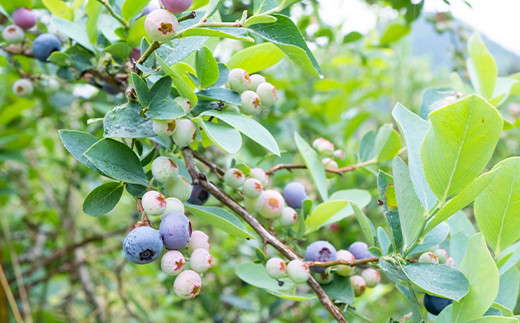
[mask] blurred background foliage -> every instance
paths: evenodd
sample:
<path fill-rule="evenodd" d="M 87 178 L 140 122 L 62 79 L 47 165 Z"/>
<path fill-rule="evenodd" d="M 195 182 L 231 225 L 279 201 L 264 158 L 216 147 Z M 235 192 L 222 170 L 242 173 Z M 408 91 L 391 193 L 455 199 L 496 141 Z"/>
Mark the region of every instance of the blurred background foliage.
<path fill-rule="evenodd" d="M 324 322 L 332 319 L 317 301 L 298 303 L 278 298 L 241 281 L 233 271 L 238 264 L 256 259 L 255 249 L 262 246 L 260 241 L 240 241 L 193 218 L 193 227 L 209 233 L 215 265 L 204 277 L 202 293 L 194 300 L 184 301 L 174 297 L 172 289 L 173 279 L 162 273 L 158 262 L 143 266 L 128 265 L 123 254 L 121 244 L 126 232 L 137 220 L 134 199 L 126 192 L 116 208 L 109 215 L 93 218 L 82 213 L 82 201 L 89 191 L 101 183 L 101 178 L 75 160 L 62 146 L 57 130 L 65 128 L 86 131 L 102 138 L 102 125 L 99 121 L 110 108 L 123 102 L 123 95 L 114 96 L 85 84 L 75 84 L 61 80 L 58 89 L 47 87 L 45 77 L 37 81 L 42 84 L 31 98 L 17 98 L 10 91 L 11 84 L 20 77 L 19 70 L 36 75 L 40 73 L 56 74 L 51 64 L 34 66 L 29 58 L 0 51 L 1 74 L 0 79 L 0 236 L 0 260 L 10 285 L 23 311 L 31 311 L 34 322 L 271 322 Z M 346 156 L 339 166 L 356 164 L 362 135 L 387 123 L 393 123 L 391 111 L 397 101 L 418 113 L 424 88 L 450 86 L 452 70 L 467 82 L 464 45 L 471 29 L 454 20 L 449 13 L 422 13 L 422 2 L 369 0 L 362 3 L 377 16 L 377 27 L 365 34 L 355 32 L 341 33 L 342 24 L 332 25 L 318 13 L 320 1 L 306 0 L 285 10 L 297 23 L 323 70 L 324 79 L 315 78 L 285 59 L 261 73 L 278 88 L 281 99 L 278 107 L 258 118 L 274 135 L 283 151 L 281 160 L 268 155 L 250 140 L 237 156 L 228 156 L 215 149 L 207 149 L 207 156 L 226 168 L 233 162 L 266 168 L 282 162 L 300 162 L 292 135 L 296 129 L 308 142 L 323 136 L 343 150 Z M 384 322 L 391 318 L 398 319 L 410 312 L 409 303 L 393 284 L 381 284 L 356 300 L 354 306 L 358 312 L 375 322 Z M 382 225 L 384 221 L 378 198 L 376 176 L 378 169 L 389 170 L 389 161 L 332 178 L 329 182 L 331 192 L 341 189 L 357 188 L 369 190 L 373 197 L 365 212 L 375 224 Z M 353 242 L 363 238 L 356 220 L 351 217 L 306 236 L 307 242 L 326 238 L 338 249 L 345 249 Z M 307 170 L 279 171 L 271 180 L 271 186 L 280 188 L 293 179 L 308 180 L 311 196 L 317 201 Z M 494 162 L 518 152 L 518 131 L 515 127 L 499 145 Z M 253 5 L 248 1 L 225 1 L 220 13 L 223 20 L 232 21 Z M 248 45 L 237 41 L 223 40 L 215 48 L 216 57 L 225 64 L 234 53 Z M 514 120 L 518 118 L 518 96 L 511 96 L 502 112 Z M 0 292 L 0 322 L 12 322 L 5 297 Z M 498 58 L 498 65 L 509 74 L 518 71 L 518 65 Z M 445 44 L 428 53 L 422 52 L 424 41 Z M 364 322 L 365 318 L 348 315 L 349 322 Z M 496 55 L 510 56 L 502 49 L 490 49 Z M 276 253 L 268 249 L 268 256 Z"/>

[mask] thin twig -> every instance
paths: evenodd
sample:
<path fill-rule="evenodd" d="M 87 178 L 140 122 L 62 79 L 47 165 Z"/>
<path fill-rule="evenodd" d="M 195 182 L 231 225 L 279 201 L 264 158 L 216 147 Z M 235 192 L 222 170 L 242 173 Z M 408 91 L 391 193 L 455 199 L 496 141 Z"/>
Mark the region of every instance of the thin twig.
<path fill-rule="evenodd" d="M 17 323 L 21 323 L 23 322 L 22 317 L 20 313 L 13 295 L 6 278 L 5 273 L 0 263 L 0 282 L 4 291 L 4 292 L 7 297 L 14 316 Z"/>
<path fill-rule="evenodd" d="M 216 164 L 198 153 L 195 151 L 193 151 L 193 157 L 200 161 L 207 166 L 213 171 L 220 177 L 224 176 L 225 172 L 225 171 Z"/>
<path fill-rule="evenodd" d="M 254 217 L 242 206 L 233 199 L 224 191 L 209 181 L 205 175 L 199 172 L 194 163 L 193 151 L 188 147 L 184 147 L 182 151 L 187 168 L 194 182 L 198 184 L 211 194 L 224 205 L 228 207 L 245 220 L 255 231 L 262 239 L 271 245 L 287 258 L 291 260 L 296 259 L 301 259 L 296 252 L 286 245 L 275 235 L 271 233 Z M 307 281 L 316 294 L 323 305 L 339 323 L 347 323 L 347 321 L 339 309 L 334 304 L 313 276 Z"/>
<path fill-rule="evenodd" d="M 369 257 L 371 258 L 367 258 L 353 261 L 337 260 L 327 262 L 313 261 L 309 261 L 305 262 L 310 266 L 312 266 L 327 267 L 337 265 L 344 265 L 355 266 L 365 264 L 372 262 L 377 262 L 379 259 L 376 257 Z"/>
<path fill-rule="evenodd" d="M 126 30 L 129 26 L 128 23 L 118 14 L 116 13 L 112 7 L 108 2 L 108 0 L 98 0 L 107 10 L 111 16 L 112 16 L 121 23 L 124 27 Z"/>

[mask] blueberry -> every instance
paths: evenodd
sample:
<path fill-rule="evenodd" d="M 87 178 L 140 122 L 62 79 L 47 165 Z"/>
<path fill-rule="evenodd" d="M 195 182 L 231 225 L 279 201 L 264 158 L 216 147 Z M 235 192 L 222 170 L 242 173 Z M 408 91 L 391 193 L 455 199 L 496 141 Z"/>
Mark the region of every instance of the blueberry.
<path fill-rule="evenodd" d="M 187 270 L 180 273 L 175 280 L 173 287 L 175 294 L 183 299 L 188 299 L 196 297 L 200 293 L 201 289 L 201 279 L 199 274 L 192 270 Z"/>
<path fill-rule="evenodd" d="M 131 62 L 138 61 L 141 56 L 141 51 L 139 47 L 133 48 L 129 55 L 129 58 Z"/>
<path fill-rule="evenodd" d="M 190 268 L 195 271 L 199 273 L 203 273 L 207 271 L 212 265 L 212 257 L 207 250 L 202 248 L 197 248 L 199 249 L 195 249 L 191 255 L 190 260 Z"/>
<path fill-rule="evenodd" d="M 340 260 L 344 261 L 351 262 L 355 261 L 355 257 L 349 251 L 345 250 L 338 250 L 337 253 L 337 258 Z M 348 276 L 351 272 L 354 267 L 352 267 L 348 265 L 339 265 L 337 266 L 336 267 L 336 273 L 342 276 Z"/>
<path fill-rule="evenodd" d="M 293 208 L 289 207 L 284 207 L 282 211 L 282 214 L 280 218 L 280 223 L 282 226 L 286 226 L 288 227 L 294 225 L 297 221 L 298 217 L 297 213 Z"/>
<path fill-rule="evenodd" d="M 142 10 L 142 14 L 143 16 L 147 15 L 151 12 L 156 9 L 160 9 L 160 5 L 158 1 L 159 0 L 151 0 L 146 7 Z"/>
<path fill-rule="evenodd" d="M 295 182 L 291 182 L 284 187 L 283 195 L 288 206 L 297 209 L 301 209 L 303 201 L 309 198 L 307 195 L 305 188 L 301 183 Z"/>
<path fill-rule="evenodd" d="M 294 283 L 298 284 L 302 284 L 306 282 L 309 278 L 310 274 L 309 266 L 304 262 L 300 260 L 296 259 L 292 260 L 291 260 L 287 266 L 287 273 L 289 277 Z"/>
<path fill-rule="evenodd" d="M 163 156 L 155 158 L 152 163 L 151 168 L 152 174 L 155 180 L 164 183 L 173 181 L 177 179 L 178 173 L 178 167 L 176 163 L 171 158 Z"/>
<path fill-rule="evenodd" d="M 251 115 L 255 114 L 259 112 L 262 104 L 261 100 L 257 93 L 254 92 L 249 90 L 247 90 L 241 93 L 241 102 L 240 111 L 245 114 L 247 115 Z"/>
<path fill-rule="evenodd" d="M 284 277 L 288 274 L 286 273 L 287 269 L 287 266 L 285 261 L 280 258 L 276 257 L 273 257 L 268 260 L 266 264 L 266 270 L 269 276 L 275 279 L 279 279 Z"/>
<path fill-rule="evenodd" d="M 192 185 L 186 178 L 181 175 L 178 175 L 176 180 L 170 182 L 166 182 L 164 188 L 165 192 L 168 197 L 174 197 L 181 201 L 187 201 L 191 195 L 192 189 Z"/>
<path fill-rule="evenodd" d="M 450 257 L 445 249 L 438 249 L 434 251 L 435 255 L 438 257 L 439 263 L 444 264 L 447 260 Z"/>
<path fill-rule="evenodd" d="M 305 252 L 305 261 L 312 261 L 325 262 L 332 261 L 337 259 L 337 253 L 335 248 L 327 241 L 320 240 L 314 242 L 308 246 Z M 326 268 L 320 267 L 312 266 L 311 270 L 318 273 L 324 273 Z"/>
<path fill-rule="evenodd" d="M 12 14 L 12 18 L 14 23 L 20 27 L 24 29 L 29 29 L 36 25 L 37 18 L 35 14 L 31 9 L 25 8 L 22 7 L 15 10 Z"/>
<path fill-rule="evenodd" d="M 174 100 L 174 102 L 178 103 L 186 112 L 187 113 L 189 113 L 194 108 L 190 103 L 188 99 L 183 97 L 176 97 Z"/>
<path fill-rule="evenodd" d="M 180 250 L 186 247 L 188 244 L 192 233 L 191 224 L 189 220 L 185 215 L 181 213 L 174 212 L 165 216 L 161 221 L 159 229 L 159 232 L 165 247 L 170 250 Z"/>
<path fill-rule="evenodd" d="M 223 178 L 225 183 L 233 188 L 237 189 L 238 188 L 244 183 L 245 179 L 244 173 L 240 170 L 235 168 L 229 168 L 225 173 Z"/>
<path fill-rule="evenodd" d="M 333 153 L 334 149 L 334 145 L 329 141 L 323 138 L 319 138 L 315 140 L 314 139 L 313 145 L 312 143 L 313 148 L 321 154 L 325 155 L 329 155 Z"/>
<path fill-rule="evenodd" d="M 157 136 L 165 138 L 171 136 L 176 128 L 176 124 L 177 120 L 175 119 L 161 120 L 153 119 L 152 122 L 153 131 L 157 134 Z"/>
<path fill-rule="evenodd" d="M 160 0 L 160 2 L 165 9 L 173 13 L 181 13 L 185 11 L 190 7 L 193 2 L 193 0 Z"/>
<path fill-rule="evenodd" d="M 438 257 L 435 253 L 431 252 L 426 252 L 422 254 L 421 255 L 418 260 L 418 262 L 423 263 L 435 263 L 435 264 L 439 263 L 439 261 Z"/>
<path fill-rule="evenodd" d="M 178 27 L 178 20 L 173 14 L 166 10 L 162 9 L 155 9 L 149 13 L 146 17 L 144 25 L 145 26 L 145 30 L 148 35 L 152 40 L 162 42 L 168 41 L 173 38 Z"/>
<path fill-rule="evenodd" d="M 269 107 L 275 104 L 278 99 L 277 92 L 275 88 L 271 83 L 266 82 L 258 85 L 256 92 L 260 99 L 262 104 L 262 106 Z"/>
<path fill-rule="evenodd" d="M 19 26 L 15 25 L 10 25 L 6 27 L 5 28 L 2 33 L 4 40 L 8 43 L 19 43 L 23 42 L 25 36 L 23 31 Z"/>
<path fill-rule="evenodd" d="M 449 305 L 453 303 L 454 302 L 450 299 L 443 298 L 431 295 L 425 293 L 424 300 L 423 299 L 424 305 L 425 307 L 428 312 L 434 315 L 439 315 L 442 310 Z"/>
<path fill-rule="evenodd" d="M 362 277 L 365 281 L 368 288 L 372 288 L 376 286 L 377 284 L 381 282 L 381 277 L 378 271 L 372 268 L 368 268 L 363 270 L 361 275 Z"/>
<path fill-rule="evenodd" d="M 354 243 L 349 247 L 348 251 L 353 255 L 354 255 L 355 259 L 359 260 L 368 258 L 372 257 L 368 250 L 368 246 L 367 244 L 363 242 L 358 241 Z"/>
<path fill-rule="evenodd" d="M 159 215 L 163 214 L 166 209 L 167 205 L 166 197 L 164 197 L 161 193 L 152 190 L 145 193 L 142 198 L 141 201 L 142 206 L 147 215 Z"/>
<path fill-rule="evenodd" d="M 264 218 L 273 219 L 281 218 L 283 210 L 285 206 L 285 202 L 282 195 L 278 192 L 274 190 L 266 190 L 260 195 L 264 198 L 264 202 L 260 211 L 259 212 Z"/>
<path fill-rule="evenodd" d="M 197 184 L 198 185 L 194 185 L 191 194 L 190 198 L 188 199 L 188 203 L 194 204 L 197 205 L 202 205 L 206 203 L 210 196 L 210 194 L 204 189 L 199 185 Z"/>
<path fill-rule="evenodd" d="M 32 82 L 28 79 L 20 79 L 18 80 L 13 83 L 12 91 L 13 89 L 14 94 L 20 97 L 25 97 L 31 95 L 33 92 L 33 87 Z"/>
<path fill-rule="evenodd" d="M 134 229 L 125 237 L 123 244 L 123 248 L 126 258 L 132 262 L 138 264 L 146 264 L 151 262 L 158 258 L 163 249 L 163 243 L 161 239 L 161 236 L 158 231 L 150 227 L 143 226 Z"/>
<path fill-rule="evenodd" d="M 176 250 L 170 250 L 163 255 L 161 262 L 161 267 L 162 271 L 169 275 L 176 275 L 180 273 L 183 269 L 186 262 L 184 257 L 180 251 Z"/>
<path fill-rule="evenodd" d="M 258 179 L 254 178 L 249 178 L 244 181 L 243 186 L 243 192 L 246 198 L 254 199 L 259 198 L 263 191 L 263 186 L 261 182 Z"/>
<path fill-rule="evenodd" d="M 161 219 L 168 214 L 174 212 L 184 213 L 185 211 L 184 204 L 178 199 L 174 197 L 169 197 L 167 198 L 166 199 L 166 209 L 163 214 L 160 215 Z"/>
<path fill-rule="evenodd" d="M 252 74 L 254 75 L 250 75 L 250 79 L 251 83 L 250 84 L 249 90 L 254 91 L 256 91 L 259 85 L 266 82 L 266 81 L 265 77 L 259 74 Z"/>
<path fill-rule="evenodd" d="M 40 61 L 44 62 L 48 62 L 47 59 L 52 53 L 61 49 L 61 43 L 59 39 L 55 34 L 45 33 L 40 35 L 34 40 L 33 45 L 33 53 L 34 57 Z"/>
<path fill-rule="evenodd" d="M 228 74 L 228 83 L 230 87 L 230 89 L 236 92 L 241 93 L 244 91 L 248 90 L 251 84 L 251 80 L 248 73 L 244 70 L 239 68 L 233 68 Z"/>
<path fill-rule="evenodd" d="M 358 297 L 362 295 L 365 291 L 367 287 L 365 280 L 360 276 L 359 275 L 355 275 L 350 278 L 350 282 L 352 287 L 354 291 L 355 296 Z"/>
<path fill-rule="evenodd" d="M 117 88 L 110 84 L 104 81 L 102 84 L 102 89 L 106 92 L 112 95 L 116 95 L 120 93 L 120 92 Z"/>
<path fill-rule="evenodd" d="M 196 134 L 196 126 L 191 120 L 187 119 L 181 119 L 177 121 L 175 129 L 172 134 L 172 137 L 176 145 L 180 147 L 185 147 L 190 145 L 194 141 Z"/>
<path fill-rule="evenodd" d="M 197 249 L 201 248 L 206 250 L 208 251 L 210 250 L 209 237 L 203 232 L 198 230 L 194 230 L 196 231 L 193 231 L 188 245 L 188 249 L 190 253 L 192 253 Z"/>
<path fill-rule="evenodd" d="M 268 183 L 268 176 L 264 170 L 260 168 L 254 168 L 250 169 L 249 177 L 252 178 L 254 178 L 260 181 L 263 186 L 266 186 Z"/>

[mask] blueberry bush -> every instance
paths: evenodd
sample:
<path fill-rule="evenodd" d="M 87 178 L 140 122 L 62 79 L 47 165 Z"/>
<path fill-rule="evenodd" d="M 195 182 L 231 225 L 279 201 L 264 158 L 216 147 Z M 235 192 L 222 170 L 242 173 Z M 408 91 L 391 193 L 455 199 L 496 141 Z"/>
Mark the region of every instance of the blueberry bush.
<path fill-rule="evenodd" d="M 497 63 L 478 34 L 461 38 L 465 60 L 450 70 L 428 71 L 427 63 L 409 55 L 404 40 L 421 13 L 423 1 L 366 1 L 373 7 L 395 10 L 396 21 L 381 21 L 381 28 L 366 35 L 354 32 L 343 35 L 319 15 L 320 2 L 291 0 L 226 1 L 220 0 L 75 0 L 0 0 L 2 38 L 0 54 L 0 194 L 2 237 L 0 248 L 0 322 L 163 322 L 306 322 L 515 322 L 520 282 L 517 264 L 520 259 L 520 163 L 518 146 L 520 75 L 498 76 Z M 441 32 L 457 34 L 438 13 L 430 22 Z"/>

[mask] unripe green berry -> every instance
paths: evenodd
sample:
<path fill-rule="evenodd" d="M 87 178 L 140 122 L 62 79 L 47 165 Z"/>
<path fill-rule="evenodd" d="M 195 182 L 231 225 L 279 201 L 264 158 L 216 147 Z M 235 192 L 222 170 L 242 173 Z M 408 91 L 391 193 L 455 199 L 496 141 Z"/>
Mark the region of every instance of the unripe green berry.
<path fill-rule="evenodd" d="M 436 254 L 432 252 L 426 252 L 420 255 L 418 262 L 419 260 L 419 263 L 438 263 L 439 261 L 439 260 Z"/>
<path fill-rule="evenodd" d="M 170 182 L 165 183 L 164 188 L 165 193 L 169 197 L 174 197 L 184 202 L 188 200 L 191 194 L 192 190 L 192 184 L 185 178 L 181 175 L 177 175 L 177 180 Z"/>
<path fill-rule="evenodd" d="M 329 271 L 327 271 L 323 273 L 316 273 L 315 276 L 316 280 L 321 284 L 324 285 L 328 284 L 332 282 L 334 278 L 334 274 Z"/>
<path fill-rule="evenodd" d="M 177 178 L 178 172 L 178 167 L 176 163 L 172 159 L 168 157 L 160 156 L 155 159 L 152 163 L 151 168 L 152 174 L 155 180 L 163 183 L 173 181 Z"/>
<path fill-rule="evenodd" d="M 437 255 L 439 262 L 439 263 L 444 264 L 449 257 L 449 256 L 445 249 L 438 249 L 434 251 L 435 255 Z"/>
<path fill-rule="evenodd" d="M 352 263 L 356 260 L 353 254 L 346 250 L 340 250 L 336 252 L 337 256 L 337 259 L 340 260 Z M 352 271 L 353 267 L 352 267 L 348 265 L 339 265 L 337 266 L 336 267 L 336 273 L 342 276 L 348 276 Z"/>
<path fill-rule="evenodd" d="M 25 37 L 24 36 L 23 29 L 16 25 L 8 25 L 10 26 L 6 26 L 2 33 L 4 40 L 8 43 L 15 44 L 22 43 Z"/>
<path fill-rule="evenodd" d="M 365 281 L 366 285 L 369 289 L 374 287 L 381 282 L 381 277 L 378 271 L 372 268 L 367 268 L 362 271 L 361 275 L 362 277 Z"/>
<path fill-rule="evenodd" d="M 164 137 L 162 138 L 168 137 L 172 135 L 176 127 L 176 123 L 177 121 L 176 119 L 166 120 L 161 120 L 153 119 L 152 122 L 153 131 L 160 137 Z"/>
<path fill-rule="evenodd" d="M 184 257 L 180 251 L 174 250 L 170 250 L 163 255 L 161 262 L 161 267 L 162 271 L 169 275 L 178 275 L 183 269 L 186 262 Z"/>
<path fill-rule="evenodd" d="M 355 296 L 358 297 L 365 293 L 366 287 L 367 289 L 366 283 L 362 277 L 358 275 L 355 275 L 350 278 L 350 282 L 352 287 L 354 291 Z"/>
<path fill-rule="evenodd" d="M 262 104 L 261 101 L 260 97 L 254 92 L 249 90 L 247 90 L 241 93 L 241 104 L 240 108 L 241 112 L 247 115 L 251 115 L 255 114 L 260 111 L 260 108 Z"/>
<path fill-rule="evenodd" d="M 241 93 L 249 89 L 251 82 L 251 80 L 248 73 L 244 70 L 239 68 L 231 69 L 228 75 L 228 83 L 230 87 L 230 89 L 236 92 Z"/>
<path fill-rule="evenodd" d="M 262 106 L 269 107 L 273 106 L 277 101 L 278 99 L 277 93 L 275 87 L 271 84 L 267 82 L 259 84 L 259 85 L 256 90 L 256 92 L 258 95 L 262 104 Z"/>
<path fill-rule="evenodd" d="M 182 147 L 186 147 L 190 145 L 194 141 L 196 133 L 196 126 L 191 120 L 187 119 L 181 119 L 177 121 L 177 124 L 174 131 L 172 134 L 172 138 L 177 146 Z"/>
<path fill-rule="evenodd" d="M 176 213 L 180 213 L 184 214 L 185 212 L 184 204 L 178 199 L 174 197 L 170 197 L 166 198 L 166 209 L 160 216 L 161 219 L 168 214 L 171 213 L 175 212 Z"/>
<path fill-rule="evenodd" d="M 260 168 L 254 168 L 250 169 L 249 177 L 252 178 L 254 178 L 260 181 L 263 186 L 266 186 L 268 183 L 268 176 L 264 170 Z"/>
<path fill-rule="evenodd" d="M 334 169 L 338 169 L 338 165 L 333 159 L 329 158 L 325 158 L 321 160 L 325 168 Z"/>
<path fill-rule="evenodd" d="M 254 199 L 252 199 L 245 197 L 244 202 L 244 206 L 250 213 L 254 214 L 259 213 L 263 206 L 265 201 L 264 193 L 262 191 L 262 193 L 258 198 Z"/>
<path fill-rule="evenodd" d="M 33 92 L 33 86 L 32 82 L 28 79 L 19 79 L 13 83 L 12 89 L 15 95 L 19 97 L 26 97 L 32 94 Z"/>
<path fill-rule="evenodd" d="M 300 260 L 294 259 L 295 260 L 291 260 L 287 266 L 287 273 L 289 278 L 296 284 L 302 284 L 306 282 L 309 278 L 310 276 L 310 270 L 308 265 L 304 262 Z"/>
<path fill-rule="evenodd" d="M 174 100 L 174 102 L 178 103 L 184 109 L 186 113 L 189 113 L 193 108 L 193 107 L 190 103 L 188 99 L 183 97 L 176 97 Z"/>
<path fill-rule="evenodd" d="M 195 249 L 191 255 L 190 260 L 190 268 L 195 271 L 199 273 L 203 273 L 207 271 L 212 265 L 212 258 L 208 251 L 207 250 L 202 248 L 197 248 L 199 249 Z"/>
<path fill-rule="evenodd" d="M 250 76 L 251 83 L 250 84 L 249 90 L 254 91 L 256 91 L 259 85 L 266 82 L 266 81 L 265 77 L 259 74 L 254 74 Z"/>
<path fill-rule="evenodd" d="M 255 199 L 259 197 L 262 194 L 263 190 L 263 186 L 260 181 L 254 178 L 249 178 L 244 181 L 243 186 L 243 192 L 246 197 L 251 199 Z"/>
<path fill-rule="evenodd" d="M 262 195 L 265 199 L 261 210 L 259 214 L 266 218 L 271 219 L 276 219 L 281 217 L 283 209 L 285 205 L 285 202 L 282 195 L 278 192 L 274 190 L 266 190 Z"/>
<path fill-rule="evenodd" d="M 166 199 L 162 194 L 156 191 L 147 191 L 142 197 L 141 202 L 143 209 L 147 215 L 161 215 L 166 209 L 167 204 Z"/>
<path fill-rule="evenodd" d="M 291 226 L 297 223 L 298 215 L 297 213 L 293 208 L 289 207 L 284 207 L 282 211 L 282 214 L 280 218 L 280 224 L 283 226 Z"/>
<path fill-rule="evenodd" d="M 286 271 L 287 269 L 286 262 L 283 260 L 277 257 L 272 257 L 274 258 L 269 259 L 266 264 L 266 270 L 269 276 L 275 279 L 279 279 L 284 277 L 287 275 Z"/>
<path fill-rule="evenodd" d="M 223 178 L 225 183 L 233 188 L 238 189 L 243 184 L 245 180 L 245 176 L 243 172 L 240 170 L 235 168 L 231 168 L 226 171 Z"/>

